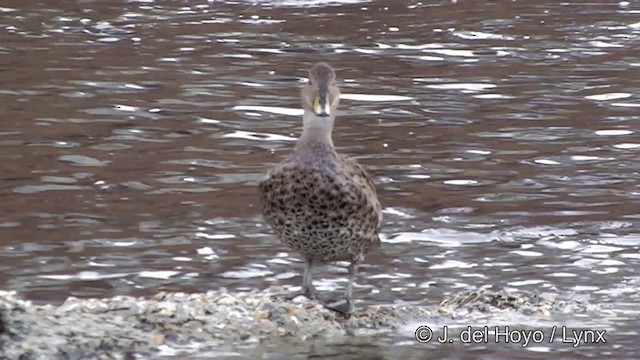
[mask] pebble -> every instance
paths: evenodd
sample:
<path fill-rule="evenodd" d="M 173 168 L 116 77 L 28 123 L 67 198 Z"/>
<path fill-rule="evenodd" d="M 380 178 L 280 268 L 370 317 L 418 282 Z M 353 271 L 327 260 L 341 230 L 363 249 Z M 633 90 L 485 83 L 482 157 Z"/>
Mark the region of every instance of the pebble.
<path fill-rule="evenodd" d="M 423 321 L 436 317 L 463 318 L 473 313 L 515 312 L 532 316 L 548 316 L 553 312 L 576 312 L 593 310 L 594 306 L 582 301 L 545 296 L 524 292 L 492 291 L 487 290 L 465 291 L 446 297 L 439 306 L 377 305 L 359 308 L 348 320 L 313 301 L 286 302 L 280 295 L 286 292 L 282 288 L 274 287 L 262 291 L 242 292 L 230 292 L 225 289 L 199 294 L 161 292 L 146 299 L 127 296 L 118 296 L 106 299 L 79 299 L 71 296 L 61 305 L 36 305 L 21 299 L 14 291 L 0 291 L 0 352 L 3 359 L 36 360 L 58 358 L 85 359 L 133 359 L 132 354 L 145 354 L 142 358 L 154 358 L 152 354 L 176 352 L 175 347 L 189 348 L 193 353 L 204 349 L 216 349 L 233 344 L 245 346 L 266 341 L 305 341 L 310 338 L 340 336 L 393 330 L 413 321 Z"/>

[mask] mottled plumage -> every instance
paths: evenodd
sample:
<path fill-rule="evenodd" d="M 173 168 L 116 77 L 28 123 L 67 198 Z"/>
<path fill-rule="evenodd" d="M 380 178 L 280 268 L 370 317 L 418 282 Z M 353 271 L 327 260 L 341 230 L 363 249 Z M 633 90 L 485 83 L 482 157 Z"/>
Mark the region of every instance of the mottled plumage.
<path fill-rule="evenodd" d="M 306 263 L 303 290 L 293 295 L 303 295 L 313 298 L 317 296 L 311 280 L 313 265 L 335 261 L 350 261 L 350 278 L 344 305 L 330 307 L 347 314 L 354 310 L 351 301 L 351 291 L 357 263 L 363 261 L 365 254 L 380 243 L 379 234 L 382 218 L 381 209 L 372 180 L 365 170 L 354 160 L 336 152 L 331 137 L 336 108 L 339 102 L 339 91 L 335 83 L 334 71 L 326 63 L 317 63 L 310 71 L 310 82 L 303 89 L 301 94 L 303 111 L 303 133 L 291 154 L 269 171 L 264 180 L 260 184 L 260 190 L 263 216 L 281 242 L 305 257 Z"/>
<path fill-rule="evenodd" d="M 261 183 L 260 187 L 262 195 L 264 216 L 282 242 L 298 252 L 305 258 L 324 262 L 331 261 L 362 261 L 365 254 L 375 245 L 379 243 L 378 232 L 380 228 L 380 206 L 371 180 L 363 169 L 353 160 L 337 154 L 333 148 L 317 144 L 301 153 L 296 152 L 271 171 L 268 178 Z"/>

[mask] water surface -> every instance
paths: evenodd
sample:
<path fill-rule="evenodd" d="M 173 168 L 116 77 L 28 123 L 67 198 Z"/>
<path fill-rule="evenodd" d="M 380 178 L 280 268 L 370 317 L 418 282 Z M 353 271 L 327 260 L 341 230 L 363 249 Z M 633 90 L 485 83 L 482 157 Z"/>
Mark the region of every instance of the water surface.
<path fill-rule="evenodd" d="M 383 247 L 362 266 L 355 293 L 360 304 L 393 303 L 437 304 L 444 295 L 471 288 L 507 288 L 559 294 L 609 306 L 615 314 L 592 323 L 610 327 L 612 347 L 546 347 L 521 352 L 523 357 L 545 358 L 548 351 L 619 357 L 640 353 L 640 347 L 628 337 L 637 336 L 637 305 L 640 292 L 640 205 L 639 76 L 640 7 L 632 2 L 578 2 L 515 1 L 509 3 L 386 1 L 95 1 L 51 5 L 45 1 L 6 1 L 0 9 L 0 117 L 0 288 L 16 290 L 36 302 L 61 302 L 68 296 L 150 295 L 160 290 L 193 292 L 223 287 L 242 291 L 275 285 L 298 287 L 302 265 L 298 256 L 279 244 L 260 217 L 256 185 L 265 170 L 288 153 L 300 132 L 299 90 L 308 69 L 315 61 L 328 61 L 336 68 L 343 94 L 333 139 L 341 152 L 355 156 L 374 176 L 384 210 Z M 359 353 L 376 341 L 401 344 L 379 358 L 393 358 L 401 351 L 408 358 L 418 358 L 427 350 L 453 358 L 466 349 L 416 344 L 408 331 L 399 338 L 334 344 L 303 350 L 300 357 L 318 350 L 325 358 L 345 347 Z M 316 276 L 318 290 L 338 295 L 346 283 L 345 269 L 337 265 Z M 512 350 L 503 346 L 474 347 L 486 358 L 509 358 Z"/>

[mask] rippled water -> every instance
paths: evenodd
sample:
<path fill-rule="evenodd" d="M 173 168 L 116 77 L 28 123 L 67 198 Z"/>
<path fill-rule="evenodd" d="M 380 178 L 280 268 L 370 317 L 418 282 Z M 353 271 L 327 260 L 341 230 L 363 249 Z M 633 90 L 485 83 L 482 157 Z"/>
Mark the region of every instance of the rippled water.
<path fill-rule="evenodd" d="M 264 170 L 290 151 L 300 131 L 299 88 L 311 64 L 323 59 L 336 67 L 343 94 L 334 137 L 339 150 L 357 157 L 374 174 L 385 215 L 383 247 L 362 266 L 355 293 L 360 303 L 438 303 L 445 294 L 469 288 L 511 288 L 576 296 L 607 305 L 623 314 L 603 319 L 616 342 L 614 348 L 582 347 L 586 354 L 639 355 L 640 348 L 626 336 L 637 335 L 637 312 L 632 311 L 640 299 L 640 198 L 639 75 L 640 7 L 635 2 L 567 2 L 521 1 L 488 3 L 465 1 L 420 2 L 412 1 L 95 1 L 51 5 L 44 1 L 6 1 L 0 9 L 0 157 L 1 191 L 0 214 L 0 288 L 13 289 L 38 302 L 58 302 L 69 296 L 149 295 L 159 290 L 198 291 L 222 287 L 240 289 L 263 288 L 273 284 L 297 287 L 302 266 L 298 257 L 279 244 L 259 216 L 256 185 Z M 345 268 L 331 267 L 317 277 L 319 291 L 343 291 Z M 398 341 L 407 357 L 423 354 L 409 336 Z M 511 357 L 505 348 L 486 348 L 478 353 L 489 358 Z M 434 347 L 441 356 L 466 350 Z M 543 348 L 522 355 L 534 357 Z"/>

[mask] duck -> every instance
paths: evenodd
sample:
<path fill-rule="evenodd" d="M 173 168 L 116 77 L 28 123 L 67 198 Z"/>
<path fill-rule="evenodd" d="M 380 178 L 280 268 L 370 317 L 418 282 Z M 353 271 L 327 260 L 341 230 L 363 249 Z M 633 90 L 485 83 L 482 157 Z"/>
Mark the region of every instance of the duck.
<path fill-rule="evenodd" d="M 301 88 L 300 97 L 303 111 L 302 122 L 302 133 L 298 139 L 292 152 L 270 169 L 259 183 L 260 202 L 263 217 L 281 243 L 301 256 L 305 263 L 301 289 L 286 296 L 288 300 L 301 296 L 320 302 L 327 308 L 349 317 L 355 310 L 353 303 L 353 288 L 359 264 L 363 263 L 367 254 L 380 246 L 380 233 L 382 221 L 382 211 L 373 180 L 366 170 L 353 158 L 337 152 L 333 142 L 333 130 L 340 98 L 340 91 L 333 68 L 325 62 L 319 62 L 311 67 L 308 74 L 308 82 Z M 343 297 L 335 301 L 322 301 L 312 281 L 315 270 L 324 265 L 341 261 L 348 262 L 348 283 Z"/>

